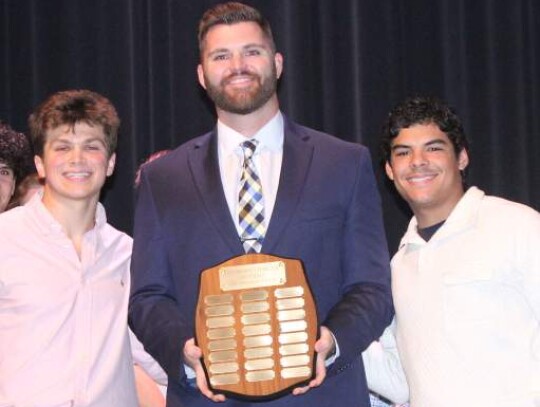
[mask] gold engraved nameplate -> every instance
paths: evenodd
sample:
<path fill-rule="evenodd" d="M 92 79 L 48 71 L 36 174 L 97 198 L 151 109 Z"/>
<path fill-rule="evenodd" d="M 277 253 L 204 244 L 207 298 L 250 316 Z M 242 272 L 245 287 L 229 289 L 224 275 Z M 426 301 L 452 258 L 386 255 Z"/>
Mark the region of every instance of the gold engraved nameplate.
<path fill-rule="evenodd" d="M 284 258 L 263 254 L 246 254 L 229 260 L 214 267 L 204 270 L 201 274 L 196 316 L 196 340 L 203 353 L 202 361 L 210 388 L 215 392 L 238 398 L 258 401 L 276 398 L 288 393 L 293 389 L 309 382 L 315 375 L 315 356 L 314 345 L 317 338 L 318 323 L 314 300 L 300 260 Z"/>

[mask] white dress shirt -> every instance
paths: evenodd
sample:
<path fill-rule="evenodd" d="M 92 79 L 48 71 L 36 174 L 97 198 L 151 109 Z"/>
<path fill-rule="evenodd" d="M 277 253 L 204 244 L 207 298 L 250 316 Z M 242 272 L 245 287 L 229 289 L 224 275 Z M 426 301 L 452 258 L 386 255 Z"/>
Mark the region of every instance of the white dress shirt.
<path fill-rule="evenodd" d="M 138 405 L 134 382 L 134 377 L 127 325 L 127 306 L 130 283 L 129 267 L 132 244 L 131 238 L 107 224 L 104 208 L 98 204 L 95 226 L 83 236 L 80 260 L 70 239 L 42 203 L 40 194 L 36 194 L 28 204 L 3 213 L 0 218 L 0 407 L 83 407 L 134 407 Z"/>
<path fill-rule="evenodd" d="M 252 159 L 256 167 L 262 186 L 262 191 L 264 203 L 264 222 L 267 229 L 272 215 L 278 189 L 283 155 L 284 128 L 283 115 L 279 112 L 251 138 L 247 138 L 218 120 L 217 126 L 218 142 L 218 154 L 221 179 L 230 213 L 235 223 L 239 236 L 243 233 L 239 225 L 238 209 L 241 173 L 243 164 L 243 152 L 240 145 L 245 141 L 256 139 L 258 144 Z"/>

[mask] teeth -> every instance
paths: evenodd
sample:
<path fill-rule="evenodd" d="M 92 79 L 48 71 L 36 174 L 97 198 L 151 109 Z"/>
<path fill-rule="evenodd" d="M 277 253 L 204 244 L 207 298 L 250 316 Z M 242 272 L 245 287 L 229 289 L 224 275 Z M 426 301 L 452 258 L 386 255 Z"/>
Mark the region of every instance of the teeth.
<path fill-rule="evenodd" d="M 66 177 L 80 179 L 88 177 L 91 174 L 88 172 L 77 172 L 75 173 L 65 173 Z"/>
<path fill-rule="evenodd" d="M 237 76 L 239 77 L 234 77 L 230 79 L 229 79 L 228 83 L 231 84 L 240 84 L 250 82 L 252 81 L 252 78 L 248 76 Z"/>
<path fill-rule="evenodd" d="M 421 176 L 409 177 L 408 180 L 410 182 L 416 183 L 417 182 L 422 182 L 433 179 L 434 177 L 434 175 L 423 175 L 425 176 Z"/>

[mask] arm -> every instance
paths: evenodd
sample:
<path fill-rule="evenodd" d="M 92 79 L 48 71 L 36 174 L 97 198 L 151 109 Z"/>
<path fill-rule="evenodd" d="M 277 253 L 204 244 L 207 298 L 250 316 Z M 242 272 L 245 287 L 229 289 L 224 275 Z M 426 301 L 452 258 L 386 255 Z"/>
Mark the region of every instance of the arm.
<path fill-rule="evenodd" d="M 139 365 L 135 364 L 134 367 L 135 382 L 139 403 L 139 407 L 166 407 L 165 398 L 159 389 L 156 383 Z"/>
<path fill-rule="evenodd" d="M 140 370 L 157 384 L 167 386 L 167 376 L 159 364 L 145 351 L 143 346 L 130 329 L 129 331 L 129 336 L 132 353 L 133 361 L 137 368 L 136 371 Z"/>
<path fill-rule="evenodd" d="M 367 149 L 362 148 L 356 169 L 356 176 L 344 225 L 344 234 L 342 246 L 342 298 L 330 311 L 323 325 L 327 326 L 334 335 L 339 345 L 340 355 L 331 369 L 337 372 L 341 369 L 345 369 L 352 360 L 360 355 L 372 341 L 378 338 L 391 320 L 393 312 L 390 289 L 390 273 L 389 258 L 382 218 L 381 205 L 370 158 Z"/>
<path fill-rule="evenodd" d="M 144 344 L 147 351 L 156 359 L 166 372 L 169 379 L 182 381 L 185 377 L 183 366 L 182 349 L 186 341 L 193 336 L 193 328 L 187 319 L 180 311 L 176 301 L 170 267 L 168 263 L 165 238 L 156 205 L 155 192 L 148 181 L 147 174 L 143 170 L 135 216 L 134 243 L 132 259 L 132 271 L 131 294 L 129 308 L 129 322 L 133 331 Z"/>
<path fill-rule="evenodd" d="M 354 176 L 346 177 L 347 181 L 339 187 L 348 189 L 346 195 L 347 209 L 342 224 L 342 233 L 338 238 L 341 245 L 341 253 L 336 253 L 337 273 L 336 280 L 341 282 L 339 290 L 342 294 L 340 300 L 332 307 L 321 325 L 321 336 L 315 346 L 317 352 L 316 377 L 307 387 L 296 389 L 294 394 L 302 394 L 310 387 L 316 387 L 323 382 L 327 374 L 336 374 L 347 368 L 373 340 L 379 337 L 385 326 L 389 324 L 393 311 L 389 284 L 390 276 L 388 252 L 382 222 L 381 207 L 368 153 L 365 148 L 358 149 L 355 145 L 354 156 L 340 157 L 343 162 L 350 158 L 345 169 Z M 335 349 L 339 349 L 339 353 L 327 371 L 325 364 L 326 358 Z"/>
<path fill-rule="evenodd" d="M 374 341 L 362 354 L 369 389 L 374 392 L 396 403 L 404 403 L 408 401 L 409 397 L 408 387 L 405 375 L 401 365 L 397 349 L 394 333 L 395 320 L 391 324 L 383 333 L 381 337 L 378 341 Z"/>
<path fill-rule="evenodd" d="M 529 217 L 522 216 L 523 225 L 521 229 L 523 233 L 520 237 L 520 241 L 515 244 L 517 252 L 515 256 L 517 263 L 516 268 L 522 271 L 524 276 L 523 283 L 527 300 L 531 307 L 536 319 L 536 326 L 540 325 L 540 221 L 540 214 L 535 212 Z M 536 369 L 531 378 L 531 391 L 535 405 L 540 405 L 540 373 Z M 537 334 L 531 345 L 531 358 L 536 361 L 540 356 L 540 338 Z"/>
<path fill-rule="evenodd" d="M 516 268 L 522 271 L 524 278 L 524 286 L 528 300 L 538 321 L 540 321 L 540 248 L 540 213 L 527 210 L 527 217 L 522 216 L 521 231 L 519 237 L 519 241 L 515 241 L 515 247 L 517 251 L 515 258 L 517 263 Z"/>

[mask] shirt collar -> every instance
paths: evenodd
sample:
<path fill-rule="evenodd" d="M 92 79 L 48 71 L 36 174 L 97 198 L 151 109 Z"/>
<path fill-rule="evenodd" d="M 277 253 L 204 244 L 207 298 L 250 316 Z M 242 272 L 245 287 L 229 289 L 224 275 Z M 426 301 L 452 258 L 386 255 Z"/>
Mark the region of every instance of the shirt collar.
<path fill-rule="evenodd" d="M 265 150 L 269 150 L 274 152 L 283 150 L 284 130 L 284 122 L 282 114 L 279 110 L 275 116 L 264 125 L 251 139 L 257 139 L 259 143 L 255 155 Z M 233 154 L 241 153 L 240 144 L 246 140 L 246 137 L 222 122 L 218 120 L 217 125 L 218 143 L 218 147 L 223 156 Z"/>
<path fill-rule="evenodd" d="M 474 222 L 481 202 L 485 195 L 483 191 L 476 187 L 472 186 L 465 193 L 458 202 L 445 222 L 433 237 L 433 241 L 437 240 L 455 232 L 470 227 Z M 427 243 L 419 236 L 417 229 L 418 225 L 416 217 L 413 217 L 410 222 L 408 228 L 399 245 L 400 250 L 404 245 L 413 244 L 423 245 Z"/>

